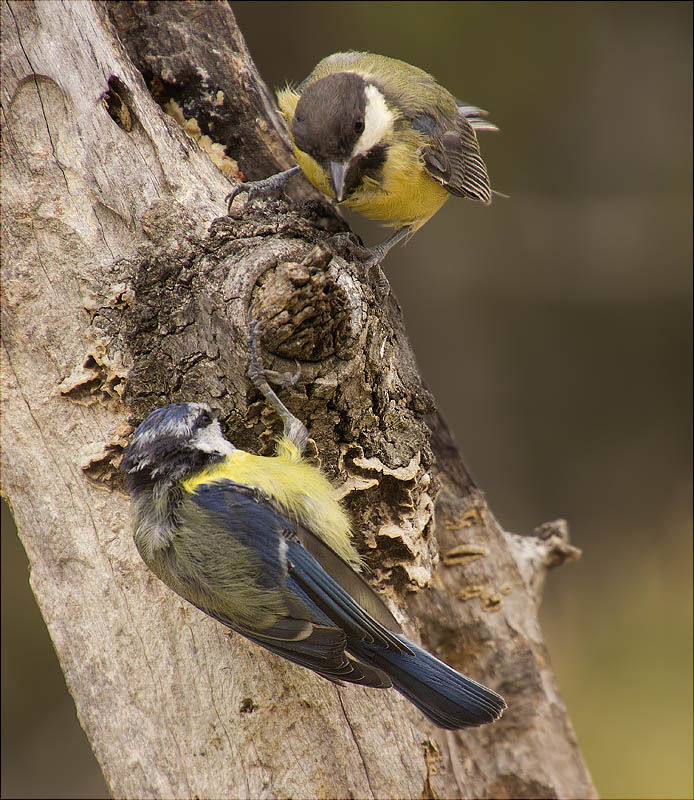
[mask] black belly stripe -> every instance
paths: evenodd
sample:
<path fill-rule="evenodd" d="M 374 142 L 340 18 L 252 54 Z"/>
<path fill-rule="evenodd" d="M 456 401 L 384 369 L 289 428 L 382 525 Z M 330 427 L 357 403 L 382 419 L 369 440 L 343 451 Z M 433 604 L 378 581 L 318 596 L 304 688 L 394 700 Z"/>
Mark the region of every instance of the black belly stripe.
<path fill-rule="evenodd" d="M 364 177 L 368 177 L 379 182 L 382 176 L 382 170 L 387 158 L 388 147 L 383 144 L 377 144 L 357 160 L 350 169 L 346 178 L 346 185 L 347 195 L 356 190 L 362 185 Z"/>
<path fill-rule="evenodd" d="M 387 157 L 387 145 L 379 144 L 369 150 L 360 160 L 360 170 L 363 174 L 367 174 L 371 177 L 380 177 Z"/>

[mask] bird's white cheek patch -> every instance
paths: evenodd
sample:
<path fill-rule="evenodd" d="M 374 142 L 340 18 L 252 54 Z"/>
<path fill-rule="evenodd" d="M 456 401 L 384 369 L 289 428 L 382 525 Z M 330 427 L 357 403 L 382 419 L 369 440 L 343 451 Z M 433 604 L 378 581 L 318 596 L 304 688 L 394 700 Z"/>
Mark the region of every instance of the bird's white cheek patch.
<path fill-rule="evenodd" d="M 353 155 L 365 154 L 388 134 L 393 127 L 394 117 L 387 105 L 385 99 L 377 87 L 373 85 L 367 85 L 365 89 L 366 101 L 365 109 L 364 130 L 355 146 Z"/>
<path fill-rule="evenodd" d="M 206 453 L 216 453 L 224 455 L 229 455 L 234 452 L 234 447 L 229 441 L 225 439 L 221 431 L 218 420 L 204 428 L 199 430 L 193 440 L 193 444 L 200 450 Z"/>

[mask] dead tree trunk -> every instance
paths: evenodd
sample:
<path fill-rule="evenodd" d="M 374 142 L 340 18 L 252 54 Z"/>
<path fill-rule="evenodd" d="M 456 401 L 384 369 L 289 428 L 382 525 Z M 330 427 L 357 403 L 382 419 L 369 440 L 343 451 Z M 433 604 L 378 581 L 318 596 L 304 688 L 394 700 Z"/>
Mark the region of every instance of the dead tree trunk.
<path fill-rule="evenodd" d="M 228 173 L 255 179 L 292 164 L 285 135 L 226 3 L 2 3 L 3 112 L 2 491 L 11 504 L 31 566 L 31 582 L 57 651 L 81 720 L 115 797 L 589 797 L 595 793 L 550 669 L 536 614 L 545 569 L 575 554 L 560 525 L 523 539 L 504 533 L 473 483 L 419 375 L 395 298 L 379 304 L 362 268 L 331 237 L 344 226 L 332 207 L 298 179 L 292 200 L 263 200 L 235 219 L 223 217 L 230 184 L 205 151 Z M 134 548 L 118 465 L 134 423 L 155 407 L 174 400 L 210 400 L 219 408 L 228 437 L 250 451 L 269 447 L 261 402 L 246 380 L 248 310 L 263 321 L 267 366 L 302 365 L 302 378 L 282 399 L 309 426 L 318 456 L 354 515 L 375 582 L 397 602 L 410 633 L 449 663 L 502 692 L 510 706 L 500 722 L 477 730 L 443 734 L 394 692 L 337 687 L 254 646 L 184 603 L 149 574 Z M 192 134 L 210 134 L 195 143 L 161 107 L 165 105 Z"/>

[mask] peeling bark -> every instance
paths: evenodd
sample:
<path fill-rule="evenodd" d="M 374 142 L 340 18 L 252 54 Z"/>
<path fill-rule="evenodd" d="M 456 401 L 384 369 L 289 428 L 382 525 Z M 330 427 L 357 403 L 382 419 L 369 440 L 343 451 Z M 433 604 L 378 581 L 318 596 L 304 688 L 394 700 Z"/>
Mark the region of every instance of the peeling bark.
<path fill-rule="evenodd" d="M 226 3 L 28 3 L 2 5 L 3 97 L 2 491 L 13 509 L 31 567 L 31 581 L 85 729 L 115 797 L 587 797 L 596 795 L 549 666 L 536 615 L 545 570 L 576 555 L 561 524 L 541 530 L 537 537 L 517 537 L 503 532 L 468 473 L 419 373 L 394 296 L 381 303 L 347 240 L 333 237 L 346 226 L 332 206 L 298 178 L 288 199 L 263 200 L 224 217 L 229 182 L 206 153 L 230 175 L 258 178 L 292 164 L 285 135 Z M 148 572 L 134 548 L 118 464 L 134 425 L 155 407 L 176 400 L 208 400 L 218 408 L 227 436 L 244 449 L 267 453 L 276 423 L 246 378 L 248 310 L 262 322 L 267 366 L 286 371 L 301 363 L 299 383 L 280 392 L 285 403 L 310 429 L 314 459 L 325 468 L 357 522 L 359 546 L 378 585 L 410 634 L 455 667 L 502 692 L 510 706 L 500 723 L 466 732 L 439 732 L 396 693 L 333 685 L 235 636 L 173 595 Z M 161 107 L 165 106 L 196 137 L 194 142 Z"/>

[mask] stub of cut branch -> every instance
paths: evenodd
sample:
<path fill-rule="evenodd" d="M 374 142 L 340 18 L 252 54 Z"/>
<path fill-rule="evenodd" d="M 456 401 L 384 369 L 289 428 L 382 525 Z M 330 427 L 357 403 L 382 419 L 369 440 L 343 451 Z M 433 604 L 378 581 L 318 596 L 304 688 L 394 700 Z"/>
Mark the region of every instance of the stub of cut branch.
<path fill-rule="evenodd" d="M 582 550 L 570 544 L 568 524 L 563 518 L 544 523 L 536 528 L 532 535 L 524 536 L 504 531 L 512 555 L 528 590 L 534 598 L 537 605 L 541 603 L 547 572 L 551 569 L 580 558 Z"/>

